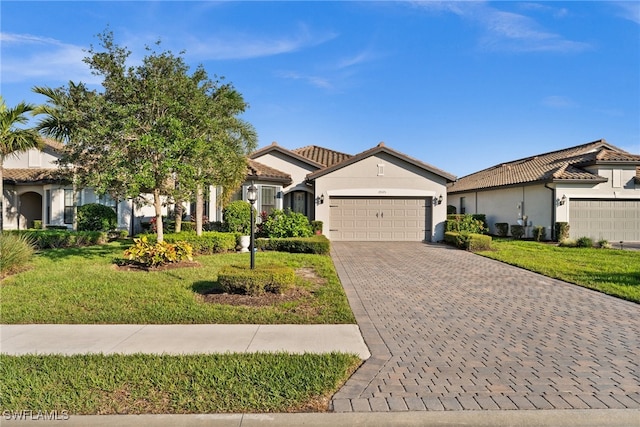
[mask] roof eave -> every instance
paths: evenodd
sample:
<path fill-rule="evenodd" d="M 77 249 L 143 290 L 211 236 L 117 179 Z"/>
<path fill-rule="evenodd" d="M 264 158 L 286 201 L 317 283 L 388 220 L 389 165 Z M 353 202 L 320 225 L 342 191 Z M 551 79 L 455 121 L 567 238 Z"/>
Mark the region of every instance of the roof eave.
<path fill-rule="evenodd" d="M 359 161 L 382 152 L 398 158 L 429 172 L 444 178 L 449 182 L 454 182 L 457 178 L 453 175 L 421 162 L 403 154 L 390 149 L 382 144 L 379 145 L 347 159 L 340 163 L 311 173 L 306 176 L 307 181 L 311 181 L 342 168 L 358 162 Z"/>
<path fill-rule="evenodd" d="M 249 158 L 254 160 L 258 157 L 268 154 L 273 151 L 275 151 L 288 156 L 317 168 L 320 169 L 324 167 L 324 165 L 311 160 L 292 151 L 280 146 L 276 144 L 272 144 L 272 145 L 265 147 L 254 152 L 249 155 Z"/>

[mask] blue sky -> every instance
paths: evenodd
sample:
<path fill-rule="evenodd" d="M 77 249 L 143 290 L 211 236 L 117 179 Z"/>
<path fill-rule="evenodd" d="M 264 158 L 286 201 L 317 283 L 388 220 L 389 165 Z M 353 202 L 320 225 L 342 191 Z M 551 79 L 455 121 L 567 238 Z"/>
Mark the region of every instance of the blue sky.
<path fill-rule="evenodd" d="M 131 49 L 133 63 L 144 55 L 144 46 L 162 40 L 161 49 L 183 50 L 192 69 L 202 63 L 210 75 L 225 76 L 243 95 L 251 107 L 243 117 L 257 128 L 260 148 L 274 141 L 289 149 L 315 144 L 354 155 L 384 141 L 388 146 L 460 177 L 499 163 L 605 138 L 608 142 L 633 153 L 640 153 L 640 2 L 488 2 L 476 1 L 442 2 L 187 2 L 5 1 L 1 1 L 1 94 L 10 107 L 23 100 L 37 104 L 45 100 L 30 91 L 36 85 L 58 87 L 70 81 L 100 84 L 81 60 L 90 44 L 98 45 L 96 35 L 109 26 L 119 44 Z"/>

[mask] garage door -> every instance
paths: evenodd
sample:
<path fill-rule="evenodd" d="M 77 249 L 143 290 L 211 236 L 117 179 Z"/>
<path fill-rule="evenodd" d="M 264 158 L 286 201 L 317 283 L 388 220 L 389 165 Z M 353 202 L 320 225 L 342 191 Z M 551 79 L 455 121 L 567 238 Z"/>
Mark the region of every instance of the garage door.
<path fill-rule="evenodd" d="M 573 239 L 585 236 L 598 240 L 605 239 L 611 242 L 620 241 L 640 241 L 640 200 L 594 200 L 570 199 L 570 234 Z"/>
<path fill-rule="evenodd" d="M 418 198 L 353 198 L 331 197 L 330 202 L 331 215 L 330 215 L 329 236 L 331 240 L 342 241 L 418 241 L 429 240 L 431 233 L 431 204 L 426 202 L 432 199 Z"/>

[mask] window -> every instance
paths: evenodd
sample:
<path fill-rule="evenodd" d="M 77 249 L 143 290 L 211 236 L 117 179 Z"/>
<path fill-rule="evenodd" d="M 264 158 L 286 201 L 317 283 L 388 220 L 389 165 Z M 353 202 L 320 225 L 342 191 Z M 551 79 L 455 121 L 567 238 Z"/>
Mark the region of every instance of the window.
<path fill-rule="evenodd" d="M 111 207 L 115 211 L 117 212 L 117 203 L 109 194 L 105 194 L 100 196 L 99 195 L 98 203 L 102 205 Z"/>
<path fill-rule="evenodd" d="M 261 186 L 261 210 L 269 214 L 276 208 L 276 187 L 272 186 Z"/>
<path fill-rule="evenodd" d="M 377 174 L 379 176 L 383 176 L 384 174 L 384 164 L 377 164 L 378 171 Z"/>
<path fill-rule="evenodd" d="M 466 212 L 466 199 L 465 197 L 461 197 L 460 200 L 460 214 L 465 214 Z"/>
<path fill-rule="evenodd" d="M 73 190 L 69 189 L 64 189 L 64 224 L 72 224 L 74 216 L 74 195 Z"/>

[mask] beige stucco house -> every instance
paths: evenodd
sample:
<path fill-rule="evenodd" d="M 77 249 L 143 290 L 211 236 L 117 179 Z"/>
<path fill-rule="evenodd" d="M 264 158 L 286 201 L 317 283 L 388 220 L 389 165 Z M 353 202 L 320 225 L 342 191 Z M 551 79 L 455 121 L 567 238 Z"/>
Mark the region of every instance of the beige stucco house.
<path fill-rule="evenodd" d="M 611 242 L 626 241 L 640 241 L 640 155 L 629 153 L 601 140 L 496 165 L 461 178 L 448 186 L 448 203 L 456 208 L 458 213 L 478 213 L 486 215 L 492 233 L 496 232 L 495 223 L 526 224 L 529 237 L 534 226 L 544 226 L 547 230 L 547 238 L 552 238 L 554 222 L 568 222 L 570 226 L 570 237 L 575 239 L 584 236 L 597 240 L 605 239 Z"/>
<path fill-rule="evenodd" d="M 275 206 L 303 213 L 311 219 L 322 221 L 324 234 L 330 239 L 336 241 L 439 241 L 443 239 L 446 216 L 446 185 L 456 180 L 453 175 L 394 150 L 382 143 L 357 155 L 351 155 L 315 146 L 289 150 L 274 143 L 253 153 L 250 158 L 269 167 L 288 172 L 291 177 L 291 184 L 275 190 Z M 259 191 L 260 197 L 258 209 L 264 210 L 264 201 L 269 199 L 264 192 Z"/>
<path fill-rule="evenodd" d="M 151 195 L 142 195 L 135 200 L 115 200 L 107 195 L 98 195 L 90 188 L 77 189 L 75 193 L 71 182 L 60 175 L 57 162 L 60 158 L 63 145 L 50 139 L 45 139 L 43 149 L 33 149 L 10 156 L 3 163 L 3 229 L 7 230 L 32 228 L 35 221 L 41 221 L 43 227 L 51 226 L 73 228 L 75 207 L 91 203 L 98 203 L 112 207 L 117 213 L 119 230 L 128 230 L 132 235 L 142 231 L 142 223 L 150 221 L 155 215 Z M 266 188 L 273 188 L 280 190 L 291 183 L 290 175 L 249 159 L 247 171 L 247 180 L 261 183 Z M 222 221 L 221 207 L 217 204 L 219 189 L 211 186 L 207 191 L 204 214 L 212 221 Z M 169 204 L 163 207 L 165 216 L 173 207 Z M 190 213 L 194 206 L 186 205 L 186 213 Z"/>

